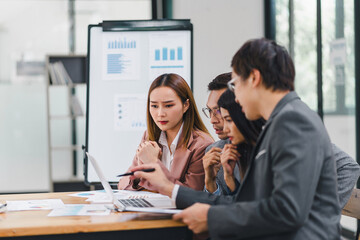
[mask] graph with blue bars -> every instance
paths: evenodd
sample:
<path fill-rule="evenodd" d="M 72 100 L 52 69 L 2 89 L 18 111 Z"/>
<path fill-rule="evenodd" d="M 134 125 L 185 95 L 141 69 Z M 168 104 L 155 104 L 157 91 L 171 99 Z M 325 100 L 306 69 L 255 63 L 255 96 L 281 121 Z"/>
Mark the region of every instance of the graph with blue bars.
<path fill-rule="evenodd" d="M 137 45 L 135 40 L 126 40 L 126 38 L 125 38 L 122 40 L 118 39 L 120 40 L 109 41 L 107 45 L 108 47 L 108 49 L 133 49 L 137 47 Z"/>
<path fill-rule="evenodd" d="M 162 47 L 164 48 L 155 49 L 155 61 L 175 61 L 175 60 L 179 61 L 183 60 L 183 49 L 182 47 L 172 48 Z"/>

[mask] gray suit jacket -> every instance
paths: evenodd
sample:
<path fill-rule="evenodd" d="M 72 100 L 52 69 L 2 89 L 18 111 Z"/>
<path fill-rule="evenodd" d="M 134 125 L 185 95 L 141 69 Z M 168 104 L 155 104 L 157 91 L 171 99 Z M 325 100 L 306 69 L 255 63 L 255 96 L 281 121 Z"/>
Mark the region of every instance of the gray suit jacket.
<path fill-rule="evenodd" d="M 249 168 L 237 193 L 233 196 L 217 196 L 203 192 L 197 192 L 187 188 L 180 187 L 177 195 L 176 202 L 177 207 L 182 208 L 189 206 L 196 202 L 201 202 L 213 205 L 208 211 L 208 226 L 211 239 L 297 239 L 340 239 L 340 210 L 337 192 L 335 165 L 330 141 L 323 124 L 315 112 L 311 111 L 299 98 L 295 92 L 290 92 L 276 106 L 258 139 Z"/>
<path fill-rule="evenodd" d="M 345 206 L 349 199 L 351 195 L 353 189 L 360 175 L 360 167 L 356 161 L 334 144 L 332 144 L 332 148 L 336 164 L 337 176 L 338 188 L 339 202 L 341 210 Z M 228 188 L 224 180 L 224 174 L 222 166 L 217 173 L 216 182 L 219 187 L 219 194 L 228 194 Z M 205 152 L 207 152 L 213 147 L 223 148 L 225 144 L 231 143 L 228 139 L 226 140 L 221 140 L 217 141 L 210 145 L 206 148 Z M 240 182 L 240 177 L 239 168 L 237 167 L 234 171 L 235 178 Z"/>
<path fill-rule="evenodd" d="M 353 189 L 359 177 L 360 173 L 360 168 L 357 162 L 346 153 L 340 149 L 334 144 L 332 144 L 332 147 L 336 164 L 337 174 L 338 190 L 340 205 L 341 210 L 345 206 L 349 199 L 351 195 Z"/>

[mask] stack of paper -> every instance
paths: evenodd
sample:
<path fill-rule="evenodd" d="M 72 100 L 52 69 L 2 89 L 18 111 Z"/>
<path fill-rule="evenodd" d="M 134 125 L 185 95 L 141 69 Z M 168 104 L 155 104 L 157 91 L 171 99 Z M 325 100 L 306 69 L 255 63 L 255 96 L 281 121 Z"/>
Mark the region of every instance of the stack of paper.
<path fill-rule="evenodd" d="M 43 199 L 39 200 L 27 200 L 7 201 L 7 211 L 16 211 L 39 210 L 53 210 L 47 215 L 52 217 L 57 216 L 80 216 L 99 215 L 103 216 L 105 215 L 109 215 L 111 211 L 106 205 L 102 204 L 64 204 L 61 199 Z"/>

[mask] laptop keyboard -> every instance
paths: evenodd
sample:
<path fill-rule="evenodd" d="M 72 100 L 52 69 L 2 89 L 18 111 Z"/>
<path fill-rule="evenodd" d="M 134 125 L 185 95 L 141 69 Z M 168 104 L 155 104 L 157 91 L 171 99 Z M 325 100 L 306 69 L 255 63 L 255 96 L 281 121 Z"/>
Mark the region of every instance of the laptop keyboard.
<path fill-rule="evenodd" d="M 119 199 L 118 201 L 126 207 L 154 207 L 153 205 L 144 199 Z"/>

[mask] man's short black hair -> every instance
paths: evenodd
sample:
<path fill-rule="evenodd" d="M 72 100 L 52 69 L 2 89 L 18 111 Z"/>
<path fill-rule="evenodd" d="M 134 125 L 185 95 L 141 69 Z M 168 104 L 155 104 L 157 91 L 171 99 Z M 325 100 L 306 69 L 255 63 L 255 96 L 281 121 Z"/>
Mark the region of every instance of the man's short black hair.
<path fill-rule="evenodd" d="M 209 91 L 216 90 L 220 90 L 226 88 L 227 88 L 227 84 L 231 79 L 231 74 L 230 72 L 228 73 L 224 73 L 219 75 L 208 84 L 208 89 Z"/>
<path fill-rule="evenodd" d="M 248 40 L 238 51 L 234 56 L 232 60 L 231 65 L 235 73 L 243 78 L 243 80 L 247 79 L 253 69 L 257 69 L 260 72 L 264 86 L 269 89 L 286 91 L 287 90 L 293 91 L 294 89 L 295 68 L 292 60 L 286 49 L 278 44 L 274 41 L 263 38 L 259 39 Z"/>

